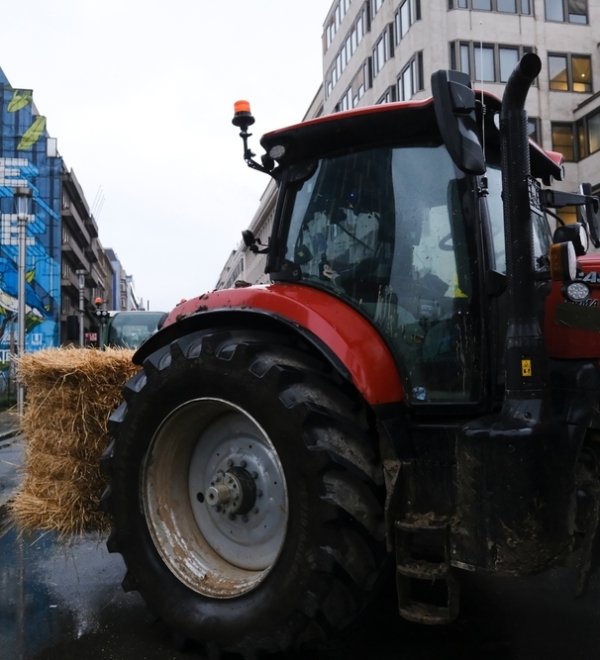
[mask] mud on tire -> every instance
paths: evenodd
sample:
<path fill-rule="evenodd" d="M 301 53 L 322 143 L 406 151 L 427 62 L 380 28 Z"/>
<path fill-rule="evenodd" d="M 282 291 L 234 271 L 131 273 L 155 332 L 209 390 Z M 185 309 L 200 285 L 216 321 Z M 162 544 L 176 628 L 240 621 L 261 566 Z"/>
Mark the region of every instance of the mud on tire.
<path fill-rule="evenodd" d="M 124 402 L 111 417 L 112 442 L 104 461 L 110 480 L 103 504 L 114 520 L 108 550 L 122 553 L 127 569 L 124 587 L 138 590 L 152 610 L 180 635 L 199 641 L 211 641 L 223 649 L 275 651 L 329 639 L 355 619 L 365 604 L 384 560 L 381 482 L 375 459 L 376 440 L 360 400 L 322 361 L 275 335 L 234 329 L 198 332 L 184 337 L 146 359 L 143 369 L 124 388 Z"/>

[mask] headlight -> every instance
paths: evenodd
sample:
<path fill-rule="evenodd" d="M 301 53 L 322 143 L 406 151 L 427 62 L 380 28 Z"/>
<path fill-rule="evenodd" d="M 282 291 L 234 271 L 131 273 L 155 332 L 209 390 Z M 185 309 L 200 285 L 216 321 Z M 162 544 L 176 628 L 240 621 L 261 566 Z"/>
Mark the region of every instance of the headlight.
<path fill-rule="evenodd" d="M 570 300 L 574 302 L 582 301 L 588 298 L 590 293 L 589 287 L 585 284 L 581 282 L 573 282 L 565 287 L 565 293 L 566 297 Z"/>

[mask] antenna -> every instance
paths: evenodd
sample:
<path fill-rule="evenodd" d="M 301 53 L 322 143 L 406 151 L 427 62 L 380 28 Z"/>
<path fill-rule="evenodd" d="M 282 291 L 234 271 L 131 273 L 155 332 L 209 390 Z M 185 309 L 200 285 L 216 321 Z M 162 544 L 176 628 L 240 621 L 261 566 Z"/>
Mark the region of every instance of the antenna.
<path fill-rule="evenodd" d="M 483 21 L 480 20 L 479 24 L 480 26 L 480 85 L 481 85 L 480 89 L 482 112 L 482 145 L 484 156 L 486 152 L 486 143 L 485 122 L 486 108 L 484 94 L 484 83 L 483 60 L 483 42 L 482 38 L 483 28 Z"/>

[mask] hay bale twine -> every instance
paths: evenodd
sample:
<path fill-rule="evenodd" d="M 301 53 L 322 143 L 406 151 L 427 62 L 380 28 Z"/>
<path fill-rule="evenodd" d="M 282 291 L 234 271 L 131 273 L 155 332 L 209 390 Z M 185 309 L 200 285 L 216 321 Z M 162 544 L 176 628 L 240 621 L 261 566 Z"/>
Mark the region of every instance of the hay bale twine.
<path fill-rule="evenodd" d="M 18 379 L 26 386 L 26 403 L 21 426 L 25 441 L 25 457 L 22 482 L 9 506 L 14 521 L 23 531 L 44 530 L 58 532 L 60 536 L 106 531 L 109 521 L 100 509 L 100 500 L 106 481 L 100 469 L 100 458 L 109 441 L 107 424 L 110 414 L 120 403 L 122 386 L 139 368 L 131 362 L 133 351 L 125 349 L 94 350 L 69 347 L 24 354 L 17 361 Z"/>

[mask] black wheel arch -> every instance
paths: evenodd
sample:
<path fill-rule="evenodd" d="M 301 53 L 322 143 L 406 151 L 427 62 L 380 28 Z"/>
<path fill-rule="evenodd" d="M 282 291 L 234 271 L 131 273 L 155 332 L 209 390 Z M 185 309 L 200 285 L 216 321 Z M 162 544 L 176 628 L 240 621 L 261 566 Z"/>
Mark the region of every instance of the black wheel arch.
<path fill-rule="evenodd" d="M 275 332 L 289 338 L 295 337 L 299 340 L 303 340 L 316 354 L 325 359 L 336 372 L 346 381 L 352 381 L 350 372 L 337 355 L 316 335 L 306 328 L 279 315 L 264 310 L 232 309 L 225 310 L 203 311 L 181 319 L 163 328 L 147 340 L 136 352 L 133 357 L 133 362 L 141 366 L 147 357 L 176 340 L 195 331 L 211 328 L 243 327 L 249 330 L 261 330 Z"/>

